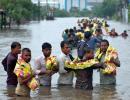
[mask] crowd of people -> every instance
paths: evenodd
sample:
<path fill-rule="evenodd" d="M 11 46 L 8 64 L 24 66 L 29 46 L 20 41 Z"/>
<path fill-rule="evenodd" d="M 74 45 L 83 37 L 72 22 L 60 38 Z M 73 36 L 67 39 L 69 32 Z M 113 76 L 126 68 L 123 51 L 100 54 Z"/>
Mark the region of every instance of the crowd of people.
<path fill-rule="evenodd" d="M 18 42 L 13 42 L 11 45 L 11 50 L 7 55 L 2 61 L 2 65 L 4 66 L 4 69 L 7 73 L 7 87 L 16 87 L 15 92 L 17 96 L 29 96 L 30 94 L 30 90 L 35 91 L 35 89 L 42 87 L 42 86 L 47 87 L 51 87 L 51 83 L 52 77 L 55 73 L 59 73 L 59 77 L 57 81 L 58 86 L 73 86 L 73 80 L 75 76 L 76 78 L 76 82 L 74 87 L 77 89 L 92 90 L 93 88 L 93 70 L 99 70 L 100 76 L 100 84 L 109 85 L 116 85 L 116 67 L 120 67 L 120 63 L 117 50 L 110 45 L 108 40 L 104 39 L 103 38 L 103 34 L 102 29 L 106 30 L 106 33 L 110 35 L 111 36 L 116 36 L 119 34 L 113 35 L 115 31 L 116 30 L 112 30 L 110 33 L 108 30 L 109 24 L 108 26 L 107 21 L 103 20 L 95 19 L 81 19 L 83 20 L 78 20 L 77 25 L 77 26 L 71 29 L 65 29 L 62 35 L 63 39 L 60 44 L 61 49 L 61 53 L 58 57 L 54 56 L 51 54 L 52 50 L 52 46 L 50 43 L 46 42 L 41 45 L 43 54 L 36 58 L 34 62 L 35 67 L 34 69 L 32 68 L 30 63 L 31 57 L 31 50 L 28 48 L 23 48 L 21 51 L 21 44 Z M 127 32 L 125 30 L 122 34 L 122 36 L 128 36 Z M 76 49 L 76 53 L 72 53 L 75 51 Z"/>

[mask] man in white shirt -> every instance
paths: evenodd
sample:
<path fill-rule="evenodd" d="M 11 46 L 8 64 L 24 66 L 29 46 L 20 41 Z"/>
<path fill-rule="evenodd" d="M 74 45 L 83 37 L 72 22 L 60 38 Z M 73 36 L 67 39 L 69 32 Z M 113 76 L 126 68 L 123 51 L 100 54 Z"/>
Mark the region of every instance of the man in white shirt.
<path fill-rule="evenodd" d="M 62 52 L 58 59 L 59 63 L 59 72 L 58 85 L 73 85 L 73 81 L 74 73 L 72 71 L 68 71 L 64 69 L 65 64 L 64 66 L 64 64 L 66 60 L 73 60 L 71 56 L 70 58 L 70 48 L 67 42 L 63 41 L 62 41 L 60 45 L 61 46 L 61 50 Z"/>
<path fill-rule="evenodd" d="M 51 86 L 51 79 L 52 75 L 56 72 L 55 71 L 49 70 L 46 68 L 46 63 L 45 63 L 48 57 L 50 57 L 52 49 L 52 47 L 50 43 L 45 42 L 45 43 L 42 44 L 42 49 L 43 55 L 35 59 L 35 65 L 34 63 L 35 66 L 36 74 L 38 74 L 38 78 L 40 82 L 40 85 L 43 86 Z"/>

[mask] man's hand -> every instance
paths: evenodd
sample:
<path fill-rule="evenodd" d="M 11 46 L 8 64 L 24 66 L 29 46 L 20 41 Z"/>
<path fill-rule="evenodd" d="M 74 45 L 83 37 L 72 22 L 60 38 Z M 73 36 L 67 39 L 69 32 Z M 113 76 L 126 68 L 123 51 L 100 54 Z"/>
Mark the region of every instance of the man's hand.
<path fill-rule="evenodd" d="M 110 60 L 111 63 L 115 63 L 116 62 L 113 56 Z"/>
<path fill-rule="evenodd" d="M 50 75 L 51 77 L 52 73 L 52 70 L 46 70 L 46 74 Z"/>
<path fill-rule="evenodd" d="M 93 65 L 97 68 L 104 68 L 104 64 L 105 63 L 101 62 Z"/>

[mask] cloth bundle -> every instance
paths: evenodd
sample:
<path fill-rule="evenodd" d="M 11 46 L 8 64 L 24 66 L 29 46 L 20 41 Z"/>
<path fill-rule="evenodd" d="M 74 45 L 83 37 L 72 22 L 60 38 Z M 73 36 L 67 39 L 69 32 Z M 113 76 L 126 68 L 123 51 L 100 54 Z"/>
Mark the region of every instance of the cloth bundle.
<path fill-rule="evenodd" d="M 72 61 L 65 61 L 65 66 L 66 68 L 77 69 L 83 69 L 88 68 L 95 64 L 99 63 L 99 61 L 95 59 L 89 59 L 91 60 L 87 60 L 82 62 L 77 62 L 76 60 Z"/>
<path fill-rule="evenodd" d="M 116 72 L 116 65 L 110 61 L 112 57 L 113 58 L 116 59 L 118 56 L 116 49 L 111 46 L 109 46 L 106 52 L 106 53 L 105 57 L 104 62 L 106 66 L 106 68 L 105 69 L 101 69 L 102 73 L 107 74 L 111 74 Z M 100 48 L 96 51 L 95 58 L 100 59 L 102 56 L 102 52 L 101 54 Z"/>
<path fill-rule="evenodd" d="M 25 62 L 24 60 L 20 59 L 18 59 L 15 67 L 14 72 L 15 73 L 17 77 L 19 77 L 24 80 L 25 79 L 29 78 L 27 77 L 32 77 L 26 84 L 30 89 L 34 91 L 39 85 L 39 84 L 33 75 L 33 72 L 30 64 Z"/>
<path fill-rule="evenodd" d="M 46 69 L 51 70 L 53 70 L 57 67 L 58 63 L 57 64 L 56 56 L 51 56 L 47 58 L 46 63 Z"/>

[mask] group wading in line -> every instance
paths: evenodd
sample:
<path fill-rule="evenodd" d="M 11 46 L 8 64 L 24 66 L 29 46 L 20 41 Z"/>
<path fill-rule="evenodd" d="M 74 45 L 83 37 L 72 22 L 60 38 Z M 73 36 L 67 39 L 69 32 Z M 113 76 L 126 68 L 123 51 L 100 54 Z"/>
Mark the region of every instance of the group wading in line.
<path fill-rule="evenodd" d="M 22 45 L 18 42 L 12 42 L 11 46 L 11 50 L 7 55 L 2 61 L 2 65 L 4 66 L 4 69 L 7 73 L 7 87 L 16 87 L 15 92 L 16 96 L 30 96 L 30 91 L 34 91 L 38 88 L 45 87 L 51 87 L 51 84 L 52 76 L 56 73 L 60 74 L 59 75 L 57 82 L 58 86 L 70 86 L 72 87 L 74 83 L 73 82 L 74 77 L 76 77 L 76 82 L 74 88 L 79 89 L 88 90 L 92 90 L 93 88 L 93 70 L 99 70 L 100 76 L 100 84 L 107 85 L 116 85 L 116 73 L 117 67 L 120 67 L 120 63 L 117 50 L 110 44 L 108 40 L 104 39 L 103 38 L 103 34 L 102 29 L 103 29 L 111 36 L 109 30 L 109 26 L 105 20 L 94 19 L 90 19 L 86 18 L 87 19 L 78 20 L 77 25 L 77 26 L 72 29 L 65 29 L 62 35 L 63 39 L 59 45 L 61 49 L 61 55 L 57 56 L 51 54 L 52 50 L 52 45 L 50 44 L 52 43 L 44 42 L 41 47 L 42 53 L 40 56 L 35 58 L 34 63 L 34 68 L 30 63 L 31 59 L 31 55 L 33 52 L 28 48 L 23 48 L 21 51 Z M 128 35 L 125 30 L 121 35 L 127 37 Z M 115 30 L 112 30 L 111 33 L 114 34 Z M 75 51 L 76 49 L 76 53 L 72 53 Z"/>

